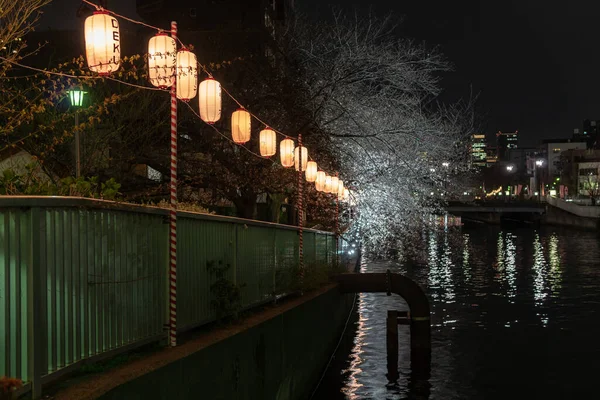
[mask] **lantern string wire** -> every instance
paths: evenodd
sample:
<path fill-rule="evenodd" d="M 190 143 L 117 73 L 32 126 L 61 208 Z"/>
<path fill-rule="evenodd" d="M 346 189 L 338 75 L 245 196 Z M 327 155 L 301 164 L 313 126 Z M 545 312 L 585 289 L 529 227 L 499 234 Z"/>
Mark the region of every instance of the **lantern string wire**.
<path fill-rule="evenodd" d="M 217 128 L 212 124 L 206 123 L 196 111 L 188 102 L 182 101 L 190 110 L 195 116 L 201 120 L 207 125 L 208 125 L 216 132 L 225 139 L 235 145 L 244 148 L 245 150 L 261 160 L 269 160 L 272 164 L 280 166 L 283 168 L 286 168 L 279 163 L 270 158 L 264 157 L 257 153 L 251 150 L 242 144 L 237 143 L 230 138 L 225 134 L 223 133 Z M 327 174 L 333 177 L 333 174 Z M 326 170 L 319 169 L 324 172 Z"/>
<path fill-rule="evenodd" d="M 129 86 L 141 89 L 159 91 L 167 91 L 166 89 L 150 87 L 136 84 L 117 79 L 110 76 L 77 75 L 40 69 L 13 61 L 0 56 L 0 60 L 4 61 L 24 69 L 32 70 L 42 74 L 48 75 L 52 75 L 76 79 L 82 80 L 95 79 L 106 79 L 121 83 Z M 30 75 L 31 77 L 36 75 Z"/>
<path fill-rule="evenodd" d="M 256 115 L 249 110 L 229 92 L 226 88 L 221 85 L 222 90 L 241 108 L 242 108 L 246 111 L 254 118 L 259 122 L 267 127 L 268 127 L 278 134 L 287 138 L 293 139 L 294 137 L 286 134 L 272 127 L 272 126 L 265 122 Z M 213 75 L 202 63 L 198 62 L 199 67 L 212 79 Z"/>
<path fill-rule="evenodd" d="M 0 60 L 4 61 L 19 67 L 48 75 L 52 75 L 82 80 L 91 79 L 106 79 L 144 90 L 167 91 L 164 89 L 145 86 L 135 84 L 124 81 L 108 76 L 97 76 L 77 75 L 50 71 L 33 67 L 16 62 L 0 56 Z M 116 17 L 121 18 L 127 21 L 153 29 L 160 32 L 170 33 L 172 32 L 122 15 L 110 10 L 104 8 L 88 0 L 81 0 L 85 3 L 92 6 L 97 10 L 102 10 Z M 222 89 L 240 108 L 244 108 L 252 117 L 275 132 L 287 138 L 295 138 L 273 128 L 253 113 L 247 110 L 229 91 L 222 87 Z M 221 136 L 232 143 L 241 147 L 255 156 L 263 160 L 267 159 L 276 165 L 281 165 L 271 159 L 266 158 L 254 152 L 243 145 L 236 143 L 226 135 L 219 131 L 214 125 L 206 123 Z M 190 106 L 188 102 L 184 102 L 194 115 L 202 120 L 199 114 Z M 212 75 L 205 66 L 198 62 L 199 67 L 208 75 L 212 77 Z M 187 47 L 178 37 L 177 39 L 183 48 Z M 314 160 L 309 156 L 310 161 Z"/>
<path fill-rule="evenodd" d="M 133 23 L 144 26 L 156 30 L 160 32 L 171 33 L 171 30 L 166 30 L 143 22 L 138 20 L 135 20 L 117 13 L 108 9 L 102 7 L 90 1 L 86 0 L 82 0 L 83 2 L 96 8 L 95 10 L 104 11 L 116 17 L 118 17 Z"/>
<path fill-rule="evenodd" d="M 82 0 L 83 2 L 88 4 L 94 7 L 98 10 L 102 10 L 107 12 L 115 16 L 136 24 L 142 25 L 162 32 L 170 33 L 172 31 L 162 29 L 158 27 L 147 24 L 141 21 L 136 20 L 126 17 L 115 12 L 101 7 L 94 3 L 90 1 L 86 0 Z M 222 86 L 222 90 L 241 108 L 244 108 L 251 116 L 264 125 L 270 128 L 277 133 L 287 138 L 295 138 L 292 136 L 290 136 L 272 127 L 261 119 L 255 114 L 248 110 L 228 91 Z M 198 64 L 203 71 L 208 75 L 212 77 L 212 75 L 205 66 L 198 62 Z M 177 36 L 177 42 L 184 48 L 188 48 Z"/>

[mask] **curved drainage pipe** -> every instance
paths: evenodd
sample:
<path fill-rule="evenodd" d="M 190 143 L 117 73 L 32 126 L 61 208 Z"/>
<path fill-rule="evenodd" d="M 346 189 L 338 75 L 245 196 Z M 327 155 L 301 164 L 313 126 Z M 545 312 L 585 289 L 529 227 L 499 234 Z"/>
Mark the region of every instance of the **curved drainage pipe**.
<path fill-rule="evenodd" d="M 406 313 L 388 310 L 387 330 L 388 379 L 395 381 L 398 377 L 398 325 L 410 325 L 411 367 L 413 376 L 420 379 L 428 379 L 430 374 L 431 354 L 431 335 L 429 302 L 421 287 L 412 280 L 402 275 L 393 273 L 389 270 L 385 273 L 340 274 L 336 278 L 343 293 L 356 293 L 379 292 L 386 293 L 390 296 L 392 292 L 399 295 L 408 303 L 410 311 Z"/>

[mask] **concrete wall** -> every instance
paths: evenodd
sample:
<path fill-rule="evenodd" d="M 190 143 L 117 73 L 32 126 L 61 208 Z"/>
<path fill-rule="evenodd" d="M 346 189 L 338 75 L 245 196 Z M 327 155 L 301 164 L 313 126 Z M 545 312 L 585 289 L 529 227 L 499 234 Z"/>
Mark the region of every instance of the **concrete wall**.
<path fill-rule="evenodd" d="M 585 206 L 577 204 L 572 202 L 568 202 L 558 198 L 554 197 L 548 196 L 546 200 L 551 205 L 578 216 L 588 218 L 600 218 L 600 206 Z"/>
<path fill-rule="evenodd" d="M 547 197 L 548 206 L 546 214 L 543 216 L 542 221 L 544 224 L 566 226 L 590 230 L 595 230 L 599 229 L 600 218 L 589 216 L 600 213 L 600 207 L 582 206 L 553 197 Z"/>
<path fill-rule="evenodd" d="M 196 398 L 216 400 L 221 399 L 265 399 L 284 400 L 307 399 L 318 381 L 338 340 L 353 302 L 353 295 L 341 295 L 336 286 L 324 293 L 266 321 L 126 383 L 106 393 L 101 399 L 157 399 L 184 400 Z"/>

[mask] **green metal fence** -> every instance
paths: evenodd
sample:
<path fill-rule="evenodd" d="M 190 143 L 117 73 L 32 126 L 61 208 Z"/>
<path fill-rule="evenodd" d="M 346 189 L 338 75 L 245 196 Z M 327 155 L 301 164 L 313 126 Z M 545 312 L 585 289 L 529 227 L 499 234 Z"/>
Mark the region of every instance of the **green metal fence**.
<path fill-rule="evenodd" d="M 35 393 L 46 382 L 83 363 L 163 338 L 167 317 L 168 227 L 166 210 L 77 198 L 31 197 L 0 197 L 0 297 L 0 374 L 32 382 Z M 298 255 L 298 230 L 294 227 L 226 217 L 180 212 L 178 216 L 178 286 L 178 329 L 182 331 L 215 320 L 216 314 L 211 287 L 216 278 L 208 266 L 221 266 L 228 279 L 241 287 L 241 307 L 248 308 L 271 300 L 277 295 L 289 291 L 296 276 Z M 307 268 L 329 268 L 335 259 L 335 238 L 332 233 L 304 230 L 304 257 Z"/>

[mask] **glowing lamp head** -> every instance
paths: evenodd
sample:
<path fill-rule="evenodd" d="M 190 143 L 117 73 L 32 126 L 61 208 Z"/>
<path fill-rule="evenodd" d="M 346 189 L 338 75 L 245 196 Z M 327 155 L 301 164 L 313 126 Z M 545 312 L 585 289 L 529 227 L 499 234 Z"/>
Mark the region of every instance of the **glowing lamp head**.
<path fill-rule="evenodd" d="M 200 83 L 198 90 L 199 94 L 199 110 L 201 119 L 207 123 L 213 124 L 221 118 L 221 105 L 222 101 L 221 94 L 221 86 L 219 82 L 210 77 L 209 78 Z"/>
<path fill-rule="evenodd" d="M 71 106 L 76 107 L 82 107 L 83 105 L 83 100 L 84 96 L 87 92 L 77 89 L 73 89 L 68 92 Z"/>
<path fill-rule="evenodd" d="M 86 18 L 84 25 L 84 29 L 86 56 L 87 63 L 90 70 L 101 75 L 107 75 L 119 69 L 120 63 L 120 34 L 118 20 L 104 11 L 96 11 L 94 14 Z"/>

